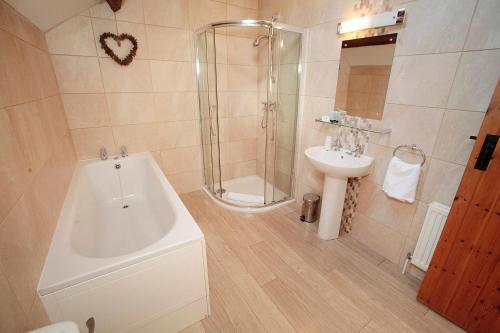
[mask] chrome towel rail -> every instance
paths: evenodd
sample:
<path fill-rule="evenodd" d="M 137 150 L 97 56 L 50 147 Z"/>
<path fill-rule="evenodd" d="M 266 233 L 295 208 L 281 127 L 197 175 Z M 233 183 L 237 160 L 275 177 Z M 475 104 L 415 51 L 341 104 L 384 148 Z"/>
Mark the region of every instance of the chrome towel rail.
<path fill-rule="evenodd" d="M 406 148 L 417 152 L 421 155 L 422 159 L 422 161 L 420 165 L 422 166 L 424 165 L 426 160 L 426 156 L 423 150 L 419 148 L 414 144 L 410 145 L 400 145 L 395 148 L 393 152 L 393 156 L 395 156 L 397 151 L 402 148 Z"/>

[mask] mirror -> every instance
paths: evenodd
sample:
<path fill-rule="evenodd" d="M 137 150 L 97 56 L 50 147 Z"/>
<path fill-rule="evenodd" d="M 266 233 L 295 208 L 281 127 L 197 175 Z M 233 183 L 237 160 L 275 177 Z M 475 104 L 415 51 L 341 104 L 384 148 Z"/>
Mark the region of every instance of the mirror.
<path fill-rule="evenodd" d="M 335 110 L 345 110 L 348 115 L 380 120 L 382 118 L 387 90 L 393 59 L 397 34 L 384 35 L 343 41 L 340 61 L 335 103 Z"/>

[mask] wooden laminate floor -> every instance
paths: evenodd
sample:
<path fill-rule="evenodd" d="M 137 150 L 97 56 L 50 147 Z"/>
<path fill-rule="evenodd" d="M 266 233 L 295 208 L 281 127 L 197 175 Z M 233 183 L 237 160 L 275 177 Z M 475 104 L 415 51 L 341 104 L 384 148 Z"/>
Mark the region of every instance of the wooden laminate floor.
<path fill-rule="evenodd" d="M 370 251 L 348 236 L 332 241 L 321 241 L 316 236 L 317 224 L 305 224 L 298 221 L 298 206 L 294 204 L 263 214 L 240 214 L 218 207 L 205 193 L 198 191 L 182 195 L 181 198 L 203 231 L 207 242 L 211 311 L 211 316 L 187 328 L 183 332 L 413 332 L 462 332 L 460 329 L 416 301 L 419 281 L 400 275 L 400 268 Z"/>

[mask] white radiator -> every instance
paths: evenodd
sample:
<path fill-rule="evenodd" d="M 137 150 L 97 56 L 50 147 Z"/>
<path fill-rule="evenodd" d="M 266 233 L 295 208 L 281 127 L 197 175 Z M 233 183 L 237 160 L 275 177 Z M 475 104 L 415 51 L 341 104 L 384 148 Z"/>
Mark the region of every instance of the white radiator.
<path fill-rule="evenodd" d="M 433 201 L 429 206 L 425 218 L 417 243 L 416 247 L 411 259 L 411 263 L 421 269 L 427 271 L 430 262 L 433 254 L 449 213 L 450 207 Z"/>

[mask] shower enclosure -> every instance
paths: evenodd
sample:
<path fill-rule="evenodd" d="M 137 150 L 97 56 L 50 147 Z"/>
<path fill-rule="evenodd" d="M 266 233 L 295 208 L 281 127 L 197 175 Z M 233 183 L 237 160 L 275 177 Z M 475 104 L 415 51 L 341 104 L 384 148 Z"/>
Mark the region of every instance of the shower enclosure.
<path fill-rule="evenodd" d="M 243 20 L 212 23 L 199 30 L 195 36 L 196 68 L 203 161 L 204 188 L 218 203 L 233 209 L 249 211 L 267 210 L 293 198 L 296 127 L 297 122 L 302 35 L 302 30 L 268 21 Z"/>

